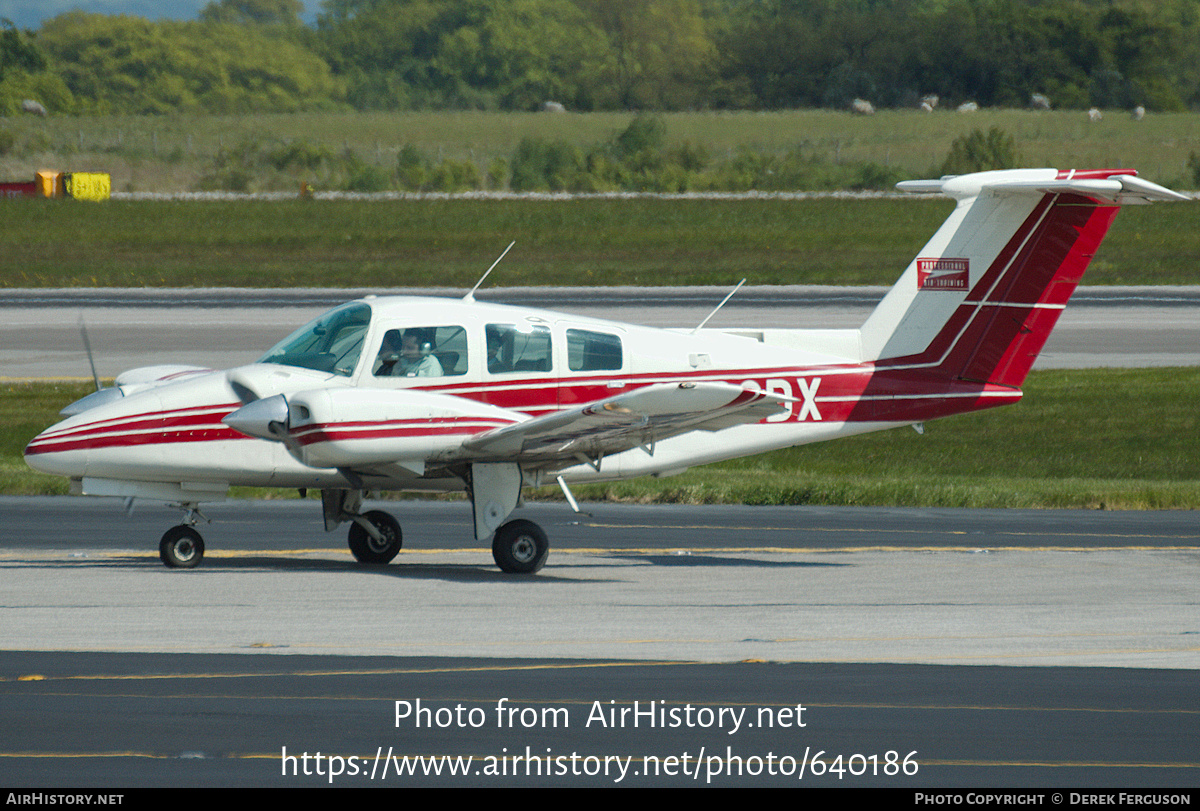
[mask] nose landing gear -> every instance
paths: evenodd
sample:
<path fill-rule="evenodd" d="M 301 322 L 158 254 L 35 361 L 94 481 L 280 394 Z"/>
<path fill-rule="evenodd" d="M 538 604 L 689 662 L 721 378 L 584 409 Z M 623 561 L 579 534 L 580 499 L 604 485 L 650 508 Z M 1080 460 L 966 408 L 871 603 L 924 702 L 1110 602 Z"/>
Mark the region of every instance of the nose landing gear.
<path fill-rule="evenodd" d="M 193 568 L 199 565 L 204 556 L 205 548 L 203 538 L 194 526 L 198 519 L 204 518 L 196 504 L 178 504 L 185 512 L 185 522 L 168 530 L 161 538 L 159 548 L 161 561 L 169 568 Z"/>
<path fill-rule="evenodd" d="M 170 529 L 162 536 L 159 549 L 162 562 L 169 568 L 194 568 L 201 562 L 205 549 L 202 537 L 193 527 L 186 525 L 178 525 Z"/>

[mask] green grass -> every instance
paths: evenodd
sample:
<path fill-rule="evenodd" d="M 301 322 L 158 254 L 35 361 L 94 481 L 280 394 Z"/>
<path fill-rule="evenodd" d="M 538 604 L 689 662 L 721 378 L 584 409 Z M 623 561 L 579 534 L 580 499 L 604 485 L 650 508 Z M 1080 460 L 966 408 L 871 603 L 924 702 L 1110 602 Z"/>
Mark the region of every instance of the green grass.
<path fill-rule="evenodd" d="M 1195 509 L 1200 507 L 1200 428 L 1194 394 L 1200 387 L 1200 368 L 1175 369 L 1050 371 L 1031 374 L 1019 405 L 928 423 L 924 437 L 905 428 L 779 451 L 699 468 L 670 479 L 644 479 L 575 488 L 577 497 L 656 503 L 714 503 L 1137 509 Z M 0 494 L 65 493 L 66 481 L 32 472 L 22 463 L 21 450 L 35 434 L 57 420 L 57 409 L 88 392 L 87 385 L 22 384 L 0 387 Z M 239 496 L 277 494 L 281 491 L 238 490 Z M 541 498 L 561 497 L 549 487 L 536 495 Z"/>
<path fill-rule="evenodd" d="M 65 405 L 84 396 L 94 390 L 93 386 L 82 384 L 35 383 L 0 386 L 0 495 L 41 495 L 66 493 L 68 483 L 64 479 L 34 471 L 25 464 L 22 455 L 24 447 L 38 433 L 60 419 L 57 412 Z"/>
<path fill-rule="evenodd" d="M 952 204 L 942 200 L 665 200 L 647 199 L 554 201 L 512 200 L 149 202 L 118 201 L 85 205 L 72 200 L 0 200 L 0 287 L 157 286 L 324 287 L 470 286 L 509 240 L 518 242 L 491 281 L 498 285 L 647 285 L 730 284 L 745 276 L 751 284 L 891 284 L 949 212 Z M 1164 204 L 1123 209 L 1085 280 L 1089 284 L 1193 284 L 1200 280 L 1200 205 Z"/>
<path fill-rule="evenodd" d="M 14 153 L 0 159 L 0 175 L 22 180 L 49 166 L 66 171 L 110 171 L 116 190 L 165 191 L 190 189 L 218 152 L 251 140 L 269 142 L 303 140 L 339 151 L 350 149 L 365 161 L 392 168 L 400 146 L 414 145 L 432 157 L 472 160 L 484 171 L 495 158 L 509 158 L 522 137 L 560 139 L 582 148 L 604 142 L 628 126 L 632 113 L 563 114 L 454 112 L 413 113 L 324 113 L 222 116 L 129 116 L 18 118 L 5 123 L 18 137 Z M 798 148 L 815 158 L 837 162 L 872 161 L 918 175 L 940 166 L 955 138 L 974 128 L 1000 127 L 1013 136 L 1024 165 L 1069 168 L 1132 166 L 1154 181 L 1173 184 L 1191 177 L 1186 162 L 1191 151 L 1200 151 L 1198 113 L 1154 114 L 1137 123 L 1120 111 L 1107 111 L 1103 122 L 1090 123 L 1083 112 L 986 109 L 973 114 L 894 110 L 867 117 L 826 110 L 743 113 L 696 112 L 664 114 L 669 143 L 692 142 L 716 157 L 727 156 L 742 148 L 777 155 Z"/>

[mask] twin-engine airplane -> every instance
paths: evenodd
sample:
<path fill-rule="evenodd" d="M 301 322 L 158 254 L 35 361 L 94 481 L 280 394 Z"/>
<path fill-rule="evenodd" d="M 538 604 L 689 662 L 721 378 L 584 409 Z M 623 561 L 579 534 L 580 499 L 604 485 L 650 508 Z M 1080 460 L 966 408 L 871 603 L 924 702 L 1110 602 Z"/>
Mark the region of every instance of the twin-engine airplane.
<path fill-rule="evenodd" d="M 222 500 L 231 485 L 321 489 L 326 531 L 349 521 L 349 548 L 361 563 L 390 563 L 402 546 L 401 526 L 389 513 L 360 509 L 367 491 L 466 491 L 472 503 L 476 539 L 492 538 L 494 560 L 504 572 L 534 573 L 544 565 L 550 545 L 541 527 L 527 520 L 507 520 L 521 500 L 522 488 L 558 481 L 571 498 L 566 483 L 676 474 L 690 466 L 1015 403 L 1023 381 L 1121 204 L 1190 199 L 1122 170 L 1058 171 L 1040 169 L 991 172 L 898 184 L 906 192 L 941 192 L 958 205 L 860 329 L 664 330 L 465 300 L 372 296 L 340 306 L 290 335 L 253 364 L 222 372 L 193 367 L 150 367 L 123 373 L 115 384 L 66 407 L 63 420 L 31 440 L 24 457 L 37 470 L 71 477 L 73 493 L 171 501 L 185 510 L 186 522 L 167 531 L 160 541 L 160 557 L 168 567 L 195 567 L 203 557 L 204 542 L 194 527 L 200 503 Z"/>

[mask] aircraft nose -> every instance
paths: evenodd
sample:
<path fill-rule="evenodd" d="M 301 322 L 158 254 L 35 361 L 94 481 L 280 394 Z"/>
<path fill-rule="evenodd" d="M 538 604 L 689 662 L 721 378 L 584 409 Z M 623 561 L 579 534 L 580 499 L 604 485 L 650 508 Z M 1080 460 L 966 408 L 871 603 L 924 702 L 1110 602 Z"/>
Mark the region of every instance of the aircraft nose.
<path fill-rule="evenodd" d="M 86 448 L 61 436 L 64 423 L 58 423 L 35 436 L 24 449 L 24 458 L 29 467 L 40 472 L 76 478 L 82 477 L 85 473 L 87 461 L 87 452 Z"/>

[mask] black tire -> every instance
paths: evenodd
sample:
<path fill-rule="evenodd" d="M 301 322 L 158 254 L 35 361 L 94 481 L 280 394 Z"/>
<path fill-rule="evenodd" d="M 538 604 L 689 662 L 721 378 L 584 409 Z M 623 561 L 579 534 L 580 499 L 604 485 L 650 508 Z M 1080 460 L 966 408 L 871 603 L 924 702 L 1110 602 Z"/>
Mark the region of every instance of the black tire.
<path fill-rule="evenodd" d="M 170 568 L 194 568 L 201 562 L 205 549 L 204 541 L 199 533 L 189 525 L 180 525 L 172 528 L 163 535 L 160 541 L 160 558 L 165 565 Z"/>
<path fill-rule="evenodd" d="M 544 565 L 548 556 L 549 548 L 548 537 L 539 525 L 531 521 L 520 519 L 503 524 L 495 534 L 492 547 L 495 562 L 503 572 L 513 574 L 533 574 L 540 570 Z"/>
<path fill-rule="evenodd" d="M 367 531 L 356 522 L 350 524 L 348 539 L 349 548 L 354 556 L 360 563 L 375 564 L 386 564 L 392 561 L 401 550 L 403 539 L 400 525 L 392 515 L 382 511 L 370 511 L 362 515 L 383 535 L 383 542 L 376 541 Z"/>

